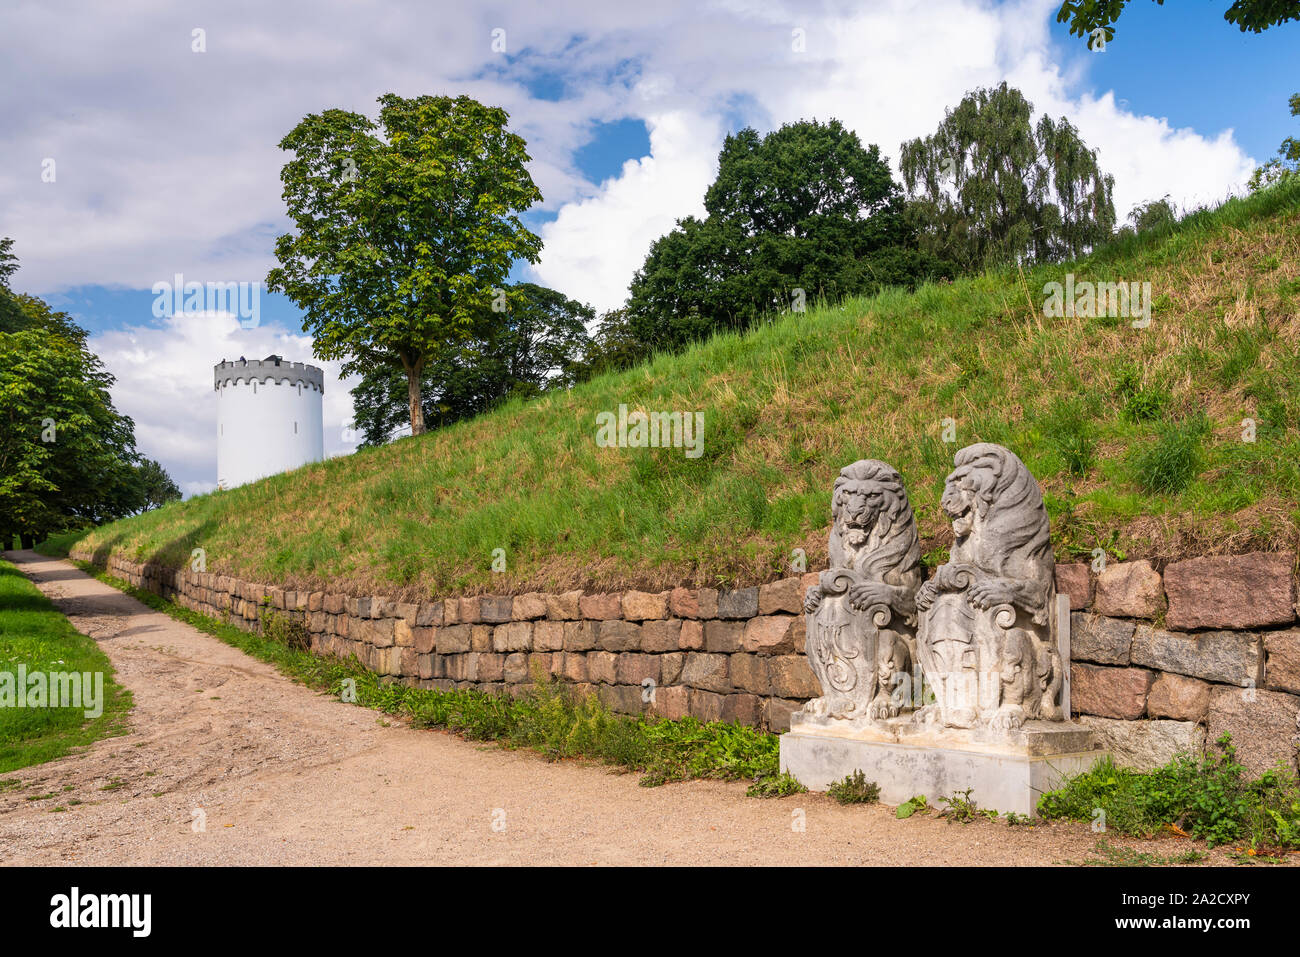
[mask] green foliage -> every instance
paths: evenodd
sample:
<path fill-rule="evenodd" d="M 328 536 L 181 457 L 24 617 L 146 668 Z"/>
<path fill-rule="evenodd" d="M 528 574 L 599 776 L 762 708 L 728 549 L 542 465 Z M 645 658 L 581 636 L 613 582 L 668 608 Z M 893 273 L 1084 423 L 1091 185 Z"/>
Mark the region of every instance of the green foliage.
<path fill-rule="evenodd" d="M 279 144 L 293 155 L 281 172 L 287 211 L 297 231 L 277 238 L 276 253 L 280 265 L 268 272 L 267 288 L 284 293 L 305 312 L 304 330 L 313 336 L 317 357 L 345 360 L 344 374 L 391 368 L 407 377 L 410 422 L 415 435 L 424 431 L 420 390 L 425 367 L 485 333 L 512 262 L 519 258 L 537 262 L 542 241 L 521 224 L 517 215 L 542 198 L 525 166 L 529 159 L 523 139 L 505 128 L 509 114 L 466 97 L 383 95 L 378 122 L 338 108 L 305 117 Z M 521 294 L 515 290 L 505 295 L 518 301 Z"/>
<path fill-rule="evenodd" d="M 271 640 L 296 650 L 309 650 L 311 645 L 311 634 L 301 616 L 292 613 L 279 611 L 269 607 L 264 607 L 262 613 L 262 624 L 263 634 Z"/>
<path fill-rule="evenodd" d="M 915 795 L 898 806 L 896 810 L 896 819 L 905 819 L 910 817 L 917 813 L 927 813 L 932 809 L 924 795 Z"/>
<path fill-rule="evenodd" d="M 746 329 L 764 316 L 876 290 L 888 285 L 914 285 L 918 278 L 950 272 L 918 255 L 903 223 L 901 193 L 876 145 L 864 148 L 855 134 L 834 119 L 825 125 L 812 120 L 788 124 L 764 137 L 749 127 L 727 138 L 719 157 L 719 172 L 705 195 L 706 218 L 686 217 L 673 231 L 656 241 L 632 282 L 627 309 L 630 330 L 644 349 L 676 348 L 719 331 Z"/>
<path fill-rule="evenodd" d="M 1033 815 L 1023 815 L 1013 811 L 1006 813 L 1005 817 L 1007 826 L 1011 827 L 1026 826 L 1033 826 Z"/>
<path fill-rule="evenodd" d="M 86 347 L 87 334 L 64 313 L 52 310 L 44 301 L 30 296 L 13 294 L 0 283 L 0 548 L 9 548 L 13 533 L 41 537 L 48 532 L 100 523 L 139 511 L 145 505 L 131 420 L 115 411 L 108 392 L 115 380 Z M 7 241 L 0 256 L 0 265 L 13 258 Z"/>
<path fill-rule="evenodd" d="M 1039 799 L 1039 812 L 1043 817 L 1087 821 L 1098 820 L 1098 809 L 1104 814 L 1105 827 L 1126 835 L 1149 836 L 1170 824 L 1197 838 L 1205 839 L 1210 847 L 1244 840 L 1253 848 L 1300 848 L 1300 783 L 1292 769 L 1279 766 L 1253 779 L 1235 757 L 1236 750 L 1226 734 L 1203 756 L 1180 755 L 1168 764 L 1147 773 L 1118 767 L 1108 758 Z"/>
<path fill-rule="evenodd" d="M 908 141 L 901 145 L 900 170 L 909 195 L 909 216 L 920 232 L 921 248 L 968 271 L 1024 260 L 1040 263 L 1078 257 L 1111 237 L 1114 227 L 1113 178 L 1099 170 L 1096 151 L 1088 148 L 1067 118 L 1042 117 L 1035 126 L 1032 106 L 1019 91 L 1002 83 L 996 88 L 974 90 L 949 112 L 933 135 Z"/>
<path fill-rule="evenodd" d="M 596 318 L 593 309 L 552 290 L 528 282 L 506 287 L 501 300 L 504 309 L 465 340 L 430 358 L 421 373 L 420 398 L 425 428 L 439 428 L 482 413 L 512 397 L 531 398 L 547 390 L 567 388 L 584 374 L 592 346 L 585 327 Z M 368 446 L 382 445 L 410 422 L 408 379 L 402 370 L 387 366 L 368 367 L 353 390 L 356 428 Z"/>
<path fill-rule="evenodd" d="M 1158 384 L 1147 384 L 1144 380 L 1144 374 L 1140 367 L 1133 363 L 1126 363 L 1118 369 L 1116 392 L 1124 418 L 1131 422 L 1142 422 L 1158 420 L 1163 417 L 1171 402 L 1171 397 L 1167 389 Z"/>
<path fill-rule="evenodd" d="M 878 784 L 867 780 L 862 770 L 857 770 L 843 779 L 832 783 L 827 790 L 827 795 L 840 804 L 876 803 L 879 799 L 880 791 Z"/>
<path fill-rule="evenodd" d="M 136 468 L 135 481 L 139 485 L 141 505 L 144 510 L 158 508 L 169 502 L 182 500 L 182 492 L 161 464 L 155 460 L 144 458 Z"/>
<path fill-rule="evenodd" d="M 969 823 L 980 817 L 996 821 L 998 814 L 995 810 L 988 809 L 981 809 L 971 797 L 973 788 L 968 788 L 962 791 L 955 792 L 950 796 L 939 799 L 943 804 L 948 805 L 939 814 L 950 823 Z"/>
<path fill-rule="evenodd" d="M 1287 137 L 1280 144 L 1277 157 L 1272 158 L 1253 172 L 1248 184 L 1251 191 L 1258 191 L 1278 184 L 1300 174 L 1300 137 Z M 1300 116 L 1300 92 L 1289 97 L 1290 116 Z"/>
<path fill-rule="evenodd" d="M 103 674 L 103 712 L 97 717 L 87 718 L 83 707 L 0 707 L 0 773 L 58 758 L 102 738 L 127 732 L 125 717 L 132 704 L 131 694 L 116 682 L 111 664 L 94 640 L 77 632 L 52 603 L 11 564 L 0 560 L 0 671 L 15 676 L 7 680 L 14 683 L 19 665 L 24 664 L 29 675 L 35 672 L 85 672 Z"/>
<path fill-rule="evenodd" d="M 1095 856 L 1078 862 L 1069 861 L 1063 862 L 1082 866 L 1137 867 L 1187 865 L 1199 863 L 1209 857 L 1206 852 L 1192 849 L 1173 855 L 1160 855 L 1149 852 L 1144 852 L 1122 845 L 1117 846 L 1102 838 L 1094 846 Z"/>
<path fill-rule="evenodd" d="M 766 798 L 782 797 L 800 793 L 806 793 L 808 789 L 786 771 L 778 774 L 762 776 L 756 779 L 747 789 L 746 794 L 751 797 Z"/>
<path fill-rule="evenodd" d="M 1088 49 L 1104 49 L 1106 43 L 1114 39 L 1114 26 L 1130 0 L 1063 0 L 1056 17 L 1058 23 L 1069 23 L 1071 35 L 1088 38 Z M 1300 17 L 1300 6 L 1293 0 L 1234 0 L 1224 13 L 1225 21 L 1238 26 L 1241 32 L 1251 31 L 1258 34 L 1269 28 Z M 1165 0 L 1154 0 L 1162 6 Z"/>
<path fill-rule="evenodd" d="M 1178 213 L 1170 197 L 1167 195 L 1160 199 L 1149 201 L 1136 205 L 1129 215 L 1129 219 L 1138 234 L 1150 230 L 1171 228 L 1178 220 Z"/>
<path fill-rule="evenodd" d="M 1156 493 L 1177 493 L 1186 488 L 1198 474 L 1204 458 L 1203 441 L 1210 431 L 1208 419 L 1202 413 L 1182 420 L 1158 423 L 1155 441 L 1135 453 L 1132 466 L 1143 490 Z"/>

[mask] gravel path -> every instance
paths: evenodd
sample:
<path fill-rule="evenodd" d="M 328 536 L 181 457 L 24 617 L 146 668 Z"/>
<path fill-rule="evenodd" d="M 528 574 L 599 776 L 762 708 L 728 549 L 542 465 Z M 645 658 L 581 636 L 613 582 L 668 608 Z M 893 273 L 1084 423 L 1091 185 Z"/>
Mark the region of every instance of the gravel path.
<path fill-rule="evenodd" d="M 635 777 L 583 762 L 549 763 L 530 753 L 505 751 L 437 732 L 411 729 L 378 713 L 315 693 L 244 653 L 146 606 L 62 562 L 28 552 L 6 553 L 80 629 L 100 642 L 135 701 L 128 735 L 100 741 L 81 753 L 5 775 L 23 783 L 0 791 L 0 860 L 6 863 L 167 864 L 1047 864 L 1088 859 L 1098 838 L 1084 825 L 1046 825 L 1030 829 L 983 821 L 962 826 L 926 816 L 897 821 L 889 807 L 841 807 L 822 795 L 804 794 L 776 800 L 747 799 L 742 783 L 694 782 L 642 789 Z M 1111 840 L 1169 856 L 1189 847 L 1184 840 L 1124 841 L 1112 835 Z M 200 808 L 206 827 L 194 829 Z"/>

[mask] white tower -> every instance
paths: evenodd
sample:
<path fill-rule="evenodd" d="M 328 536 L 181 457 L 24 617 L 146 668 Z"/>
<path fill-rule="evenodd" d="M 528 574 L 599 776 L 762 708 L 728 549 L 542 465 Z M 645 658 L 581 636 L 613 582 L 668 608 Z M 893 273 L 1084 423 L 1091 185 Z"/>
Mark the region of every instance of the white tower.
<path fill-rule="evenodd" d="M 214 367 L 214 387 L 218 395 L 218 488 L 227 489 L 323 459 L 323 370 L 300 362 L 289 363 L 274 354 L 262 360 L 223 361 Z"/>

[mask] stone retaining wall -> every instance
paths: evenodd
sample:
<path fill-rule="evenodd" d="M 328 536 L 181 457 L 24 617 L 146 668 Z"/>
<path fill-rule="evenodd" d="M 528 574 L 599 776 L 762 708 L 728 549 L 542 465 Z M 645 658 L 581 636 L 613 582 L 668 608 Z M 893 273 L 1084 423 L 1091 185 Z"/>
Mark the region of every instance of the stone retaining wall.
<path fill-rule="evenodd" d="M 106 569 L 136 586 L 253 632 L 268 608 L 296 614 L 311 632 L 313 651 L 357 658 L 376 672 L 422 687 L 518 692 L 538 669 L 593 692 L 613 710 L 733 721 L 779 731 L 788 728 L 790 714 L 820 690 L 804 656 L 803 595 L 817 573 L 733 591 L 679 588 L 664 592 L 582 593 L 460 597 L 415 603 L 321 592 L 296 592 L 216 574 L 170 569 L 110 556 Z M 1300 635 L 1292 554 L 1257 554 L 1190 559 L 1159 569 L 1145 561 L 1111 564 L 1098 576 L 1086 565 L 1058 565 L 1058 588 L 1072 604 L 1072 711 L 1100 734 L 1119 762 L 1148 768 L 1230 731 L 1244 764 L 1260 771 L 1279 758 L 1295 767 L 1300 735 Z M 74 551 L 72 557 L 90 562 L 91 553 Z"/>

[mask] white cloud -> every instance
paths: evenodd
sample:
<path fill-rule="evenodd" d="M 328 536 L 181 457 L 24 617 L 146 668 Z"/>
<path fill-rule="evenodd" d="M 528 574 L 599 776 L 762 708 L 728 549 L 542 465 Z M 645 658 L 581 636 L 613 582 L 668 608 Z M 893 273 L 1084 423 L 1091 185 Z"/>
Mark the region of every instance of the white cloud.
<path fill-rule="evenodd" d="M 142 454 L 160 460 L 187 495 L 214 489 L 216 473 L 216 397 L 213 387 L 213 366 L 224 359 L 258 358 L 277 353 L 292 361 L 307 361 L 322 368 L 325 374 L 324 423 L 326 456 L 353 452 L 356 443 L 345 441 L 344 428 L 351 423 L 352 403 L 349 391 L 356 380 L 339 380 L 339 363 L 311 359 L 311 339 L 273 325 L 244 328 L 235 315 L 222 312 L 193 312 L 167 316 L 159 326 L 143 324 L 94 335 L 88 344 L 117 380 L 110 393 L 116 409 L 134 419 L 137 447 Z"/>

